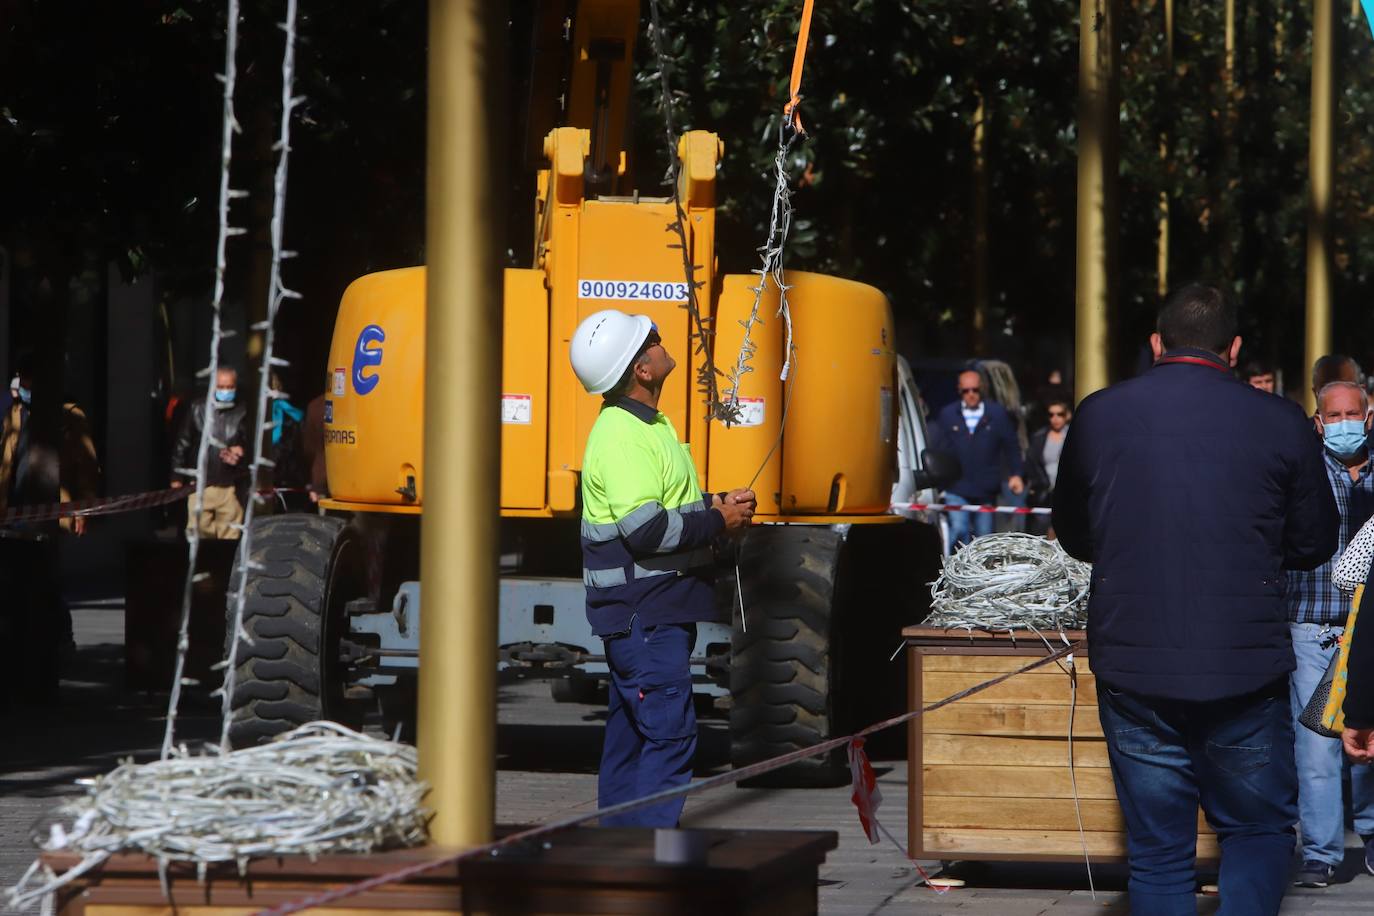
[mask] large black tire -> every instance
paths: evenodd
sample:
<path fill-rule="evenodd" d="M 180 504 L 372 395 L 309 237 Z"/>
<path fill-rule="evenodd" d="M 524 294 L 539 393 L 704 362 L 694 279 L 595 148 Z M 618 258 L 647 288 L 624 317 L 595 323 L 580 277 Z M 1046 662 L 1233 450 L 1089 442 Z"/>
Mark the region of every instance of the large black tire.
<path fill-rule="evenodd" d="M 260 743 L 309 721 L 329 719 L 356 727 L 360 722 L 355 705 L 344 699 L 345 673 L 339 657 L 339 643 L 345 622 L 345 604 L 365 593 L 366 575 L 364 543 L 342 519 L 316 515 L 294 514 L 262 518 L 253 522 L 250 545 L 253 568 L 248 571 L 243 624 L 253 643 L 239 642 L 230 739 L 236 748 Z M 237 562 L 228 595 L 230 628 L 240 568 Z"/>
<path fill-rule="evenodd" d="M 766 526 L 748 532 L 739 562 L 749 632 L 742 629 L 732 568 L 720 576 L 734 605 L 735 628 L 732 645 L 730 733 L 732 766 L 739 767 L 844 735 L 906 710 L 906 659 L 893 651 L 902 645 L 901 628 L 921 621 L 928 611 L 928 584 L 938 573 L 940 550 L 938 532 L 920 523 L 852 525 L 847 536 L 824 526 Z M 827 786 L 849 780 L 844 748 L 814 757 L 743 783 L 781 787 Z M 898 758 L 905 755 L 905 730 L 896 727 L 870 737 L 867 750 L 876 757 Z"/>
<path fill-rule="evenodd" d="M 837 694 L 839 649 L 833 624 L 844 539 L 838 532 L 823 527 L 781 526 L 753 529 L 745 539 L 739 560 L 746 628 L 740 626 L 738 598 L 735 603 L 735 628 L 732 642 L 730 731 L 731 761 L 735 768 L 816 744 L 843 733 Z M 845 760 L 843 750 L 807 759 L 748 781 L 748 785 L 797 787 L 835 785 L 845 777 Z"/>

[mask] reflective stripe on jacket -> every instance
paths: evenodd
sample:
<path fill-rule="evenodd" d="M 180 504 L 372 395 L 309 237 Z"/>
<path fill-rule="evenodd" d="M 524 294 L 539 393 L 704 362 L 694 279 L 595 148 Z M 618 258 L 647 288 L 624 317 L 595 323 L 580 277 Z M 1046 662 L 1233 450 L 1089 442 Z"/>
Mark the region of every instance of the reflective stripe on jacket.
<path fill-rule="evenodd" d="M 626 398 L 604 406 L 590 434 L 583 462 L 581 539 L 588 619 L 598 636 L 628 631 L 632 615 L 638 614 L 645 625 L 715 620 L 716 615 L 712 575 L 713 559 L 712 542 L 724 529 L 723 515 L 710 509 L 710 497 L 702 495 L 688 445 L 681 443 L 668 417 L 639 402 Z"/>

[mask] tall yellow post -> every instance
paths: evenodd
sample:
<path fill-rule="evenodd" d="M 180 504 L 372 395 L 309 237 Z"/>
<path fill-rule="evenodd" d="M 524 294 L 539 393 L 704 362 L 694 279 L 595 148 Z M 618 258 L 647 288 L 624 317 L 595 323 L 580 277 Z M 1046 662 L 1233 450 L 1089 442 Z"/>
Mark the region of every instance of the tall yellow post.
<path fill-rule="evenodd" d="M 420 776 L 433 787 L 426 803 L 436 812 L 430 827 L 434 843 L 449 846 L 476 845 L 492 839 L 495 811 L 496 670 L 500 433 L 495 398 L 500 391 L 502 339 L 501 271 L 497 248 L 505 204 L 497 151 L 505 114 L 499 110 L 504 48 L 502 5 L 478 0 L 429 0 L 429 30 L 426 251 L 427 274 L 424 464 L 421 566 L 423 605 L 420 657 L 418 731 Z"/>
<path fill-rule="evenodd" d="M 972 136 L 973 202 L 974 237 L 973 242 L 973 312 L 971 325 L 972 351 L 975 356 L 986 356 L 988 305 L 989 307 L 988 246 L 989 198 L 985 150 L 986 112 L 985 98 L 980 90 L 974 93 L 977 99 Z"/>
<path fill-rule="evenodd" d="M 1304 379 L 1314 361 L 1331 350 L 1331 298 L 1330 217 L 1333 163 L 1332 125 L 1333 121 L 1333 5 L 1331 0 L 1313 0 L 1313 14 L 1308 216 L 1307 233 L 1307 265 Z M 1315 409 L 1313 396 L 1304 384 L 1306 406 L 1311 414 Z"/>
<path fill-rule="evenodd" d="M 1116 30 L 1117 0 L 1081 0 L 1077 216 L 1075 392 L 1079 399 L 1109 384 L 1110 320 L 1112 301 L 1111 276 L 1116 225 L 1115 193 L 1117 180 L 1116 127 L 1118 118 Z"/>
<path fill-rule="evenodd" d="M 1170 214 L 1168 190 L 1162 189 L 1159 196 L 1159 213 L 1157 235 L 1157 295 L 1162 300 L 1166 297 L 1169 287 L 1168 267 L 1169 263 Z M 1173 0 L 1164 0 L 1165 64 L 1166 84 L 1171 92 L 1174 84 L 1174 57 Z M 1169 155 L 1169 134 L 1167 128 L 1160 134 L 1159 153 L 1161 165 L 1167 167 Z"/>

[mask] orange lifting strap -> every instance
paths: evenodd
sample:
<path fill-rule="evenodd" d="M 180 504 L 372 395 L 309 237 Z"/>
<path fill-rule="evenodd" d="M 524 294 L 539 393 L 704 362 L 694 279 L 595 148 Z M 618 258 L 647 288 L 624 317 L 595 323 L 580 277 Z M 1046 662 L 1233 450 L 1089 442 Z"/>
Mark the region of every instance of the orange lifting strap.
<path fill-rule="evenodd" d="M 784 109 L 784 115 L 789 118 L 795 131 L 801 134 L 805 133 L 799 114 L 800 95 L 799 91 L 809 37 L 809 32 L 812 15 L 814 0 L 804 0 L 804 4 L 791 75 L 789 91 L 790 98 Z"/>

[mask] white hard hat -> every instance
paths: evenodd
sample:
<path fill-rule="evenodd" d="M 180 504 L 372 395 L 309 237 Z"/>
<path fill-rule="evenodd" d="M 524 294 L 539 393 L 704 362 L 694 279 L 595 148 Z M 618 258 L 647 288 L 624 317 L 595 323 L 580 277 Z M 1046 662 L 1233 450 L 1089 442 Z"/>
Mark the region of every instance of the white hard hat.
<path fill-rule="evenodd" d="M 602 394 L 614 387 L 623 375 L 654 327 L 652 320 L 643 315 L 629 315 L 613 308 L 596 312 L 582 321 L 574 333 L 570 347 L 570 358 L 574 372 L 589 394 Z"/>

